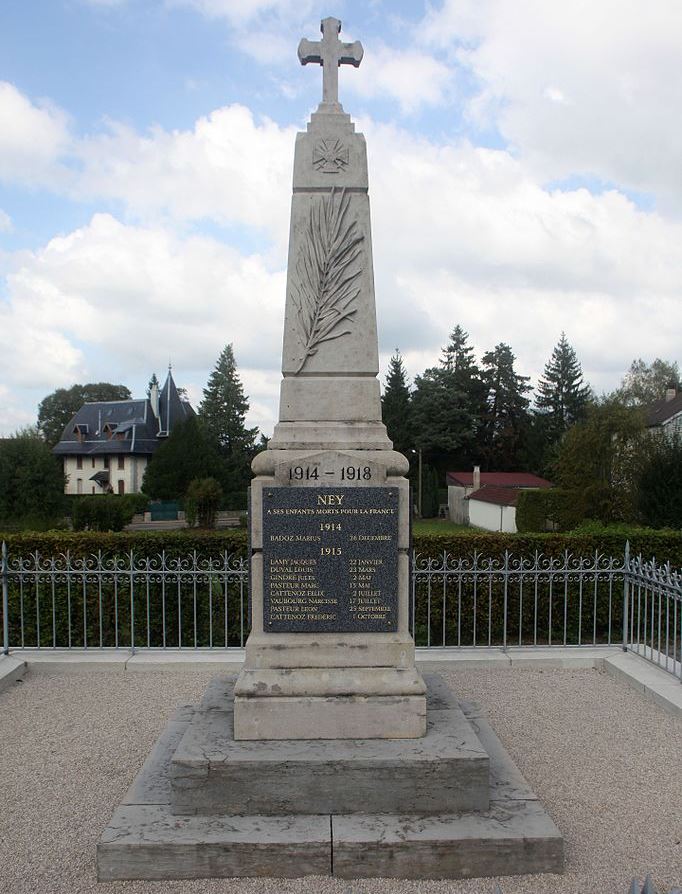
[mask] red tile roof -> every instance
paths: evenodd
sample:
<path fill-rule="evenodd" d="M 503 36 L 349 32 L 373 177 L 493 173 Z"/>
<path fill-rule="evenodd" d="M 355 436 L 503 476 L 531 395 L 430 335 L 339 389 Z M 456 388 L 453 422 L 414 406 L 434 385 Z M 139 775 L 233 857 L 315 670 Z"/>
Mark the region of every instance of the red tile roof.
<path fill-rule="evenodd" d="M 494 486 L 510 488 L 546 488 L 552 486 L 551 482 L 532 473 L 516 472 L 480 472 L 480 486 Z M 473 487 L 473 471 L 466 472 L 447 472 L 447 484 L 456 486 Z"/>
<path fill-rule="evenodd" d="M 487 485 L 467 495 L 466 499 L 506 506 L 516 506 L 520 490 L 518 487 L 508 487 Z"/>

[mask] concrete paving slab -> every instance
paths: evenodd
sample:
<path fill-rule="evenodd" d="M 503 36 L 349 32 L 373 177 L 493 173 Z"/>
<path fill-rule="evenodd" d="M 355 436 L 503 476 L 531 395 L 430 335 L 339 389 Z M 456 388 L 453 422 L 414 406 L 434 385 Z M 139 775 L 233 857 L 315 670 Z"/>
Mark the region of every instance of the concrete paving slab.
<path fill-rule="evenodd" d="M 131 879 L 166 880 L 175 879 L 252 877 L 296 878 L 308 875 L 331 875 L 331 839 L 329 816 L 285 816 L 179 817 L 171 815 L 166 805 L 126 805 L 118 808 L 97 846 L 97 866 L 99 881 Z"/>
<path fill-rule="evenodd" d="M 341 878 L 390 878 L 419 879 L 466 878 L 564 872 L 563 840 L 557 828 L 537 801 L 492 802 L 489 812 L 425 817 L 373 815 L 334 816 L 332 820 L 334 875 Z"/>
<path fill-rule="evenodd" d="M 8 687 L 18 680 L 22 679 L 27 669 L 26 662 L 11 655 L 3 655 L 0 655 L 0 691 Z"/>

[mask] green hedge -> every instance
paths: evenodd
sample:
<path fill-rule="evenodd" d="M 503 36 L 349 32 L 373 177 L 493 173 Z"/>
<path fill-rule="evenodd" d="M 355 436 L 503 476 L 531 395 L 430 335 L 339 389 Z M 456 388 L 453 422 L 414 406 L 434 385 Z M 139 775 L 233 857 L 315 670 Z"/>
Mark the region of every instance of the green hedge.
<path fill-rule="evenodd" d="M 108 555 L 128 553 L 132 549 L 139 556 L 154 556 L 163 551 L 172 556 L 183 556 L 195 550 L 202 555 L 217 555 L 225 550 L 246 556 L 247 534 L 244 529 L 233 529 L 217 531 L 208 531 L 197 529 L 181 529 L 168 531 L 77 532 L 59 531 L 12 533 L 0 534 L 0 540 L 6 541 L 10 554 L 26 556 L 37 551 L 43 556 L 59 555 L 68 551 L 74 557 L 89 556 L 101 552 Z"/>
<path fill-rule="evenodd" d="M 54 589 L 47 578 L 40 582 L 38 600 L 34 582 L 28 579 L 22 590 L 10 580 L 10 629 L 12 646 L 20 643 L 19 604 L 23 600 L 25 645 L 53 645 L 82 647 L 86 631 L 88 644 L 105 646 L 126 645 L 130 640 L 130 582 L 124 573 L 115 585 L 109 575 L 99 589 L 96 575 L 88 580 L 87 605 L 83 606 L 81 577 L 56 579 Z M 138 577 L 135 583 L 135 640 L 138 645 L 161 645 L 165 625 L 168 646 L 177 646 L 177 627 L 183 626 L 183 646 L 202 645 L 207 645 L 211 636 L 214 645 L 240 645 L 247 630 L 247 589 L 217 573 L 195 587 L 191 576 L 166 582 Z M 507 549 L 513 556 L 533 559 L 536 553 L 561 560 L 567 550 L 575 557 L 593 558 L 596 551 L 621 563 L 626 540 L 630 541 L 632 553 L 682 567 L 682 533 L 621 528 L 592 529 L 563 534 L 437 533 L 416 535 L 413 549 L 420 558 L 436 558 L 447 552 L 454 559 L 501 559 Z M 614 579 L 610 593 L 608 583 L 600 583 L 596 619 L 593 610 L 593 586 L 588 580 L 581 591 L 577 582 L 557 576 L 551 595 L 546 580 L 541 583 L 537 615 L 533 599 L 533 583 L 528 582 L 521 593 L 516 578 L 507 587 L 508 620 L 507 639 L 509 643 L 537 641 L 547 643 L 551 610 L 554 641 L 591 642 L 595 629 L 598 642 L 608 641 L 610 623 L 611 639 L 617 642 L 621 620 L 623 586 Z M 10 558 L 28 558 L 37 551 L 44 559 L 67 552 L 74 558 L 102 554 L 122 556 L 134 549 L 137 559 L 165 552 L 167 558 L 184 557 L 196 550 L 198 555 L 218 557 L 226 550 L 237 556 L 247 555 L 247 532 L 243 529 L 205 531 L 187 529 L 165 532 L 51 532 L 0 535 L 7 542 Z M 425 578 L 417 583 L 415 638 L 418 645 L 440 644 L 445 631 L 445 645 L 473 644 L 473 605 L 476 598 L 476 644 L 501 644 L 503 633 L 504 582 L 499 578 L 480 582 L 475 594 L 470 579 L 460 589 L 456 580 L 450 580 L 443 591 L 443 578 L 434 579 L 430 592 Z M 244 608 L 244 630 L 239 619 Z"/>
<path fill-rule="evenodd" d="M 484 557 L 498 557 L 508 550 L 516 556 L 533 556 L 536 551 L 546 556 L 561 556 L 567 550 L 576 556 L 593 556 L 596 551 L 616 557 L 622 557 L 626 540 L 630 541 L 631 553 L 682 567 L 682 531 L 676 531 L 593 525 L 567 533 L 556 532 L 512 534 L 473 531 L 415 534 L 413 538 L 414 553 L 435 557 L 446 551 L 456 558 L 470 556 L 475 552 Z M 246 556 L 247 532 L 244 528 L 212 530 L 184 529 L 170 531 L 76 532 L 62 531 L 7 533 L 0 532 L 0 540 L 6 541 L 10 553 L 26 555 L 37 551 L 44 556 L 56 555 L 68 551 L 75 556 L 90 555 L 99 551 L 109 554 L 129 552 L 132 548 L 138 554 L 155 555 L 163 550 L 173 555 L 187 554 L 195 550 L 205 555 L 215 555 L 224 550 Z"/>

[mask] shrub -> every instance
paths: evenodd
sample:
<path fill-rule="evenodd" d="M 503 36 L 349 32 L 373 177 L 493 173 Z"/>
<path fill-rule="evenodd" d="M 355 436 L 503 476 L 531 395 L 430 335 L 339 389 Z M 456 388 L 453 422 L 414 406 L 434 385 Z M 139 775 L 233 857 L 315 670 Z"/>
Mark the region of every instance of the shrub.
<path fill-rule="evenodd" d="M 140 494 L 120 495 L 104 494 L 79 497 L 73 500 L 71 508 L 72 516 L 72 525 L 75 531 L 89 530 L 94 531 L 121 531 L 132 519 L 137 512 L 143 511 L 147 504 L 147 497 Z"/>
<path fill-rule="evenodd" d="M 519 493 L 517 504 L 516 521 L 518 532 L 543 532 L 547 530 L 568 531 L 574 528 L 589 512 L 589 503 L 584 493 L 558 488 L 524 490 Z"/>
<path fill-rule="evenodd" d="M 192 527 L 198 522 L 200 528 L 215 528 L 217 511 L 222 497 L 222 489 L 219 482 L 214 478 L 198 478 L 191 481 L 186 493 L 184 504 L 187 523 Z"/>

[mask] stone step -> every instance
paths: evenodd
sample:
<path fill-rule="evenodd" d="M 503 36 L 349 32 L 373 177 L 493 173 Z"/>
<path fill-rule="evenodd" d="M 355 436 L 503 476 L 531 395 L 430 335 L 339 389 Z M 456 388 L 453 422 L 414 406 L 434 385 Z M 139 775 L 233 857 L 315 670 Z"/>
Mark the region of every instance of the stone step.
<path fill-rule="evenodd" d="M 196 717 L 211 718 L 224 728 L 229 722 L 230 687 L 235 678 L 224 675 L 209 687 L 200 707 L 182 706 L 171 719 L 100 840 L 97 852 L 99 880 L 259 877 L 289 878 L 310 875 L 332 875 L 342 878 L 380 877 L 417 879 L 462 878 L 563 871 L 563 839 L 476 705 L 463 703 L 458 713 L 469 721 L 490 762 L 489 804 L 486 810 L 433 813 L 395 810 L 379 813 L 389 802 L 378 805 L 366 797 L 365 813 L 345 814 L 331 813 L 274 815 L 269 804 L 269 815 L 178 815 L 172 812 L 171 764 Z M 453 710 L 454 696 L 440 678 L 427 677 L 430 716 L 436 724 Z M 269 743 L 275 755 L 285 744 L 314 750 L 324 743 L 317 741 L 304 743 Z M 388 772 L 381 783 L 389 794 L 394 782 Z M 285 799 L 293 799 L 293 790 L 284 782 Z M 256 776 L 251 780 L 257 789 L 261 780 Z M 387 743 L 370 740 L 373 746 Z"/>
<path fill-rule="evenodd" d="M 197 711 L 175 752 L 170 765 L 172 811 L 178 815 L 201 814 L 250 815 L 337 814 L 377 812 L 434 814 L 488 809 L 490 781 L 490 758 L 453 697 L 442 694 L 432 679 L 426 737 L 411 739 L 355 739 L 238 741 L 233 738 L 232 677 L 218 678 L 208 689 L 202 703 L 208 707 Z"/>

